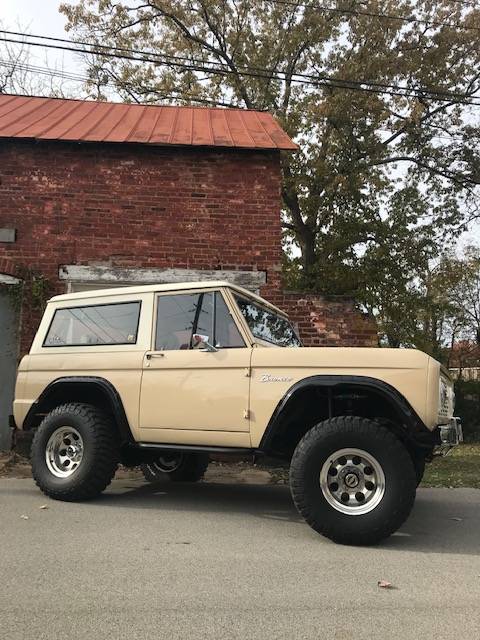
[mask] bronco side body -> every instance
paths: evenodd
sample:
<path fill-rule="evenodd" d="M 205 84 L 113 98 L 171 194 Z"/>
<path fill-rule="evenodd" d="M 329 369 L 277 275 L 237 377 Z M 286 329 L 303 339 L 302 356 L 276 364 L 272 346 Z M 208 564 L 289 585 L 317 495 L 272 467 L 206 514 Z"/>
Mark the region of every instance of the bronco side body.
<path fill-rule="evenodd" d="M 446 451 L 461 440 L 461 426 L 453 416 L 454 396 L 451 378 L 438 362 L 420 351 L 408 349 L 304 348 L 285 314 L 267 301 L 225 281 L 130 287 L 61 295 L 50 300 L 29 353 L 19 366 L 14 405 L 14 421 L 18 429 L 36 430 L 31 450 L 34 480 L 49 497 L 66 500 L 92 499 L 110 483 L 118 464 L 140 465 L 149 481 L 196 481 L 202 477 L 212 453 L 276 457 L 290 462 L 290 483 L 294 502 L 306 521 L 316 530 L 340 543 L 373 544 L 395 531 L 409 515 L 425 465 L 437 451 Z"/>

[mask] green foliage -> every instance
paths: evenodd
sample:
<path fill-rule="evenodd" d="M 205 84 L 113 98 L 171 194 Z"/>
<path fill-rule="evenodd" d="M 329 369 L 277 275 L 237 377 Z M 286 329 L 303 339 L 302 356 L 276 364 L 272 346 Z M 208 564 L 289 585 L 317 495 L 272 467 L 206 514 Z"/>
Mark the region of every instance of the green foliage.
<path fill-rule="evenodd" d="M 23 295 L 23 282 L 13 284 L 0 284 L 0 289 L 3 293 L 9 297 L 12 302 L 15 311 L 20 311 Z"/>
<path fill-rule="evenodd" d="M 372 277 L 373 286 L 369 283 L 365 297 L 367 308 L 376 315 L 384 342 L 390 346 L 414 346 L 430 354 L 448 366 L 472 366 L 471 359 L 480 335 L 480 261 L 478 248 L 469 247 L 463 256 L 457 256 L 450 252 L 437 257 L 437 246 L 425 236 L 418 235 L 409 239 L 409 244 L 396 254 L 374 256 L 371 265 L 372 271 L 379 265 L 385 269 L 384 278 L 378 283 Z M 456 362 L 452 363 L 452 355 Z"/>
<path fill-rule="evenodd" d="M 480 381 L 464 380 L 456 380 L 455 386 L 456 400 L 456 405 L 455 414 L 461 417 L 466 442 L 480 442 L 480 415 L 479 411 L 480 403 Z"/>
<path fill-rule="evenodd" d="M 34 275 L 29 282 L 30 286 L 30 300 L 33 308 L 37 310 L 44 310 L 47 301 L 51 295 L 51 282 L 40 275 Z"/>
<path fill-rule="evenodd" d="M 17 275 L 20 281 L 18 283 L 9 285 L 0 285 L 2 289 L 9 297 L 12 300 L 15 310 L 20 311 L 23 302 L 28 301 L 29 310 L 43 312 L 49 298 L 51 297 L 53 289 L 51 281 L 35 270 L 26 267 L 19 269 Z"/>

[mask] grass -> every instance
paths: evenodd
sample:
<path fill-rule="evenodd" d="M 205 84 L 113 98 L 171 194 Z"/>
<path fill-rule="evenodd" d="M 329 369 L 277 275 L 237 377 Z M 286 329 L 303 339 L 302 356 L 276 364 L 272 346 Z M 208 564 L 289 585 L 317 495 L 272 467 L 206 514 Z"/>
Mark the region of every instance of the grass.
<path fill-rule="evenodd" d="M 445 457 L 441 457 L 435 458 L 431 464 L 427 464 L 425 474 L 421 486 L 426 487 L 467 487 L 480 488 L 480 444 L 464 444 L 457 447 Z"/>

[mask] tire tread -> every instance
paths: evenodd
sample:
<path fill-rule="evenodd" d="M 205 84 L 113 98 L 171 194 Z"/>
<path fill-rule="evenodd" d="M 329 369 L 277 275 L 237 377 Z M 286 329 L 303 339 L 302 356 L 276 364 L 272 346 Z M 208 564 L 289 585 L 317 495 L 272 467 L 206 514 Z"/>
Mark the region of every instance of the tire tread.
<path fill-rule="evenodd" d="M 36 484 L 45 494 L 54 499 L 65 501 L 79 501 L 91 499 L 99 495 L 110 483 L 114 476 L 118 465 L 119 455 L 118 442 L 112 420 L 107 414 L 97 407 L 88 404 L 71 402 L 56 407 L 46 416 L 36 431 L 32 443 L 32 462 L 37 454 L 45 455 L 44 450 L 40 451 L 40 440 L 42 436 L 42 427 L 48 424 L 49 420 L 66 413 L 73 415 L 82 420 L 90 431 L 93 443 L 93 449 L 92 453 L 95 463 L 86 478 L 77 477 L 73 476 L 69 486 L 52 488 L 42 478 L 42 473 L 32 464 L 32 474 Z"/>
<path fill-rule="evenodd" d="M 353 416 L 340 416 L 319 423 L 307 432 L 299 443 L 294 453 L 290 468 L 290 486 L 293 499 L 299 512 L 305 520 L 314 530 L 328 538 L 343 544 L 367 545 L 374 544 L 387 537 L 397 530 L 408 517 L 413 506 L 415 497 L 416 477 L 412 461 L 408 451 L 397 437 L 386 428 L 369 419 Z M 314 517 L 308 503 L 302 473 L 302 468 L 305 457 L 320 438 L 325 439 L 341 431 L 347 434 L 370 434 L 374 426 L 376 440 L 387 454 L 393 457 L 405 470 L 405 488 L 394 508 L 390 510 L 389 517 L 376 527 L 369 530 L 368 534 L 359 534 L 346 531 L 340 531 L 332 523 L 320 522 Z"/>

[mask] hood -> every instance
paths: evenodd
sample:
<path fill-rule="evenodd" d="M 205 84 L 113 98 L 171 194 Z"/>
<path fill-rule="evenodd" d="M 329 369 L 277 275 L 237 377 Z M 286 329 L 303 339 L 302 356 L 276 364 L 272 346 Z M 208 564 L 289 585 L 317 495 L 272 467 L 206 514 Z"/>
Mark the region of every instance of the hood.
<path fill-rule="evenodd" d="M 347 373 L 354 369 L 390 369 L 426 369 L 431 359 L 427 354 L 415 349 L 402 349 L 366 347 L 302 347 L 298 348 L 260 348 L 255 350 L 254 361 L 262 360 L 272 366 L 317 368 L 342 369 Z"/>

